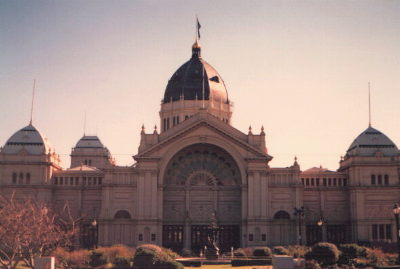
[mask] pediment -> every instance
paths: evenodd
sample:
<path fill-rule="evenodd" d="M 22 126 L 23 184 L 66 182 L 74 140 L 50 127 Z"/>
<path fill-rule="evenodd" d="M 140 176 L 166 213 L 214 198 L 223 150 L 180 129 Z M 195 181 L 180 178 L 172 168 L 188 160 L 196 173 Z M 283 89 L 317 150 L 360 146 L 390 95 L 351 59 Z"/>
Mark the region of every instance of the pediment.
<path fill-rule="evenodd" d="M 166 150 L 184 140 L 190 139 L 194 143 L 214 143 L 211 141 L 220 141 L 224 144 L 228 144 L 238 150 L 245 159 L 256 159 L 268 161 L 273 158 L 259 148 L 248 143 L 248 136 L 242 132 L 228 124 L 225 123 L 211 115 L 203 112 L 195 115 L 191 118 L 172 128 L 158 135 L 158 142 L 134 156 L 134 160 L 155 159 L 161 158 Z"/>

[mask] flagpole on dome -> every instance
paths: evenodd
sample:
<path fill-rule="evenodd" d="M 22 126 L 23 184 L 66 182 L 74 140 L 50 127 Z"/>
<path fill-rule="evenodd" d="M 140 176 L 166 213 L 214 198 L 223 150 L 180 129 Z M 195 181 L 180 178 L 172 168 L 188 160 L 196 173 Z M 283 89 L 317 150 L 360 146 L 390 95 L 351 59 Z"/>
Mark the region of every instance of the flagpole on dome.
<path fill-rule="evenodd" d="M 29 125 L 32 125 L 33 117 L 34 102 L 35 88 L 36 83 L 36 79 L 34 79 L 32 93 L 31 107 L 30 120 Z"/>
<path fill-rule="evenodd" d="M 204 76 L 204 65 L 202 65 L 202 107 L 204 110 L 205 106 L 205 93 Z M 198 42 L 201 37 L 200 32 L 201 25 L 199 21 L 197 14 L 196 17 L 196 43 L 198 46 Z"/>

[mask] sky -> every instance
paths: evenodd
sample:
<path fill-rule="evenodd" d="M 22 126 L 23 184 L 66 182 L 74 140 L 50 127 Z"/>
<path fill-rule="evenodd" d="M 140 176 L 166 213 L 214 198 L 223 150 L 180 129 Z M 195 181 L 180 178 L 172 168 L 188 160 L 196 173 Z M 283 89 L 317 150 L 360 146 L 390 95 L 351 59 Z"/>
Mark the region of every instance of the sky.
<path fill-rule="evenodd" d="M 368 127 L 368 82 L 371 82 L 371 124 L 400 146 L 400 0 L 324 1 L 231 1 L 180 1 L 90 0 L 86 1 L 64 0 L 40 1 L 0 0 L 0 144 L 4 145 L 11 135 L 29 123 L 33 80 L 36 79 L 33 125 L 46 135 L 61 157 L 63 167 L 69 167 L 71 149 L 84 134 L 84 120 L 86 112 L 86 134 L 96 134 L 109 149 L 119 165 L 131 165 L 139 145 L 141 125 L 145 124 L 146 132 L 152 132 L 155 124 L 159 125 L 160 104 L 167 82 L 177 68 L 190 58 L 195 34 L 195 16 L 198 15 L 201 25 L 202 57 L 220 73 L 227 87 L 230 100 L 234 103 L 232 126 L 246 133 L 250 124 L 254 134 L 264 125 L 268 152 L 274 158 L 270 163 L 271 168 L 291 166 L 296 155 L 302 170 L 321 165 L 335 171 L 340 159 L 354 139 Z"/>

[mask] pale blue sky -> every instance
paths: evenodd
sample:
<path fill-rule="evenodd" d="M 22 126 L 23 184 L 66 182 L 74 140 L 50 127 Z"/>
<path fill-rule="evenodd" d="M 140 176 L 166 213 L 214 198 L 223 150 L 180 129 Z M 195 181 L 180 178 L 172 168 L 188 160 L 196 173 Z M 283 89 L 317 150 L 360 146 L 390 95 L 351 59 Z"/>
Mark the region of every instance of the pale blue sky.
<path fill-rule="evenodd" d="M 372 81 L 372 125 L 387 135 L 400 146 L 400 1 L 152 1 L 60 1 L 11 1 L 0 0 L 0 144 L 4 144 L 13 133 L 28 124 L 33 78 L 37 79 L 37 91 L 35 103 L 34 125 L 49 138 L 62 158 L 64 167 L 69 166 L 69 152 L 83 133 L 83 114 L 87 111 L 87 133 L 96 133 L 121 165 L 133 164 L 131 156 L 136 154 L 140 136 L 140 126 L 144 123 L 148 132 L 152 131 L 154 124 L 160 125 L 158 113 L 167 81 L 177 68 L 189 58 L 194 37 L 195 17 L 197 12 L 201 23 L 202 56 L 218 70 L 227 85 L 230 98 L 234 103 L 233 126 L 245 132 L 251 124 L 255 133 L 264 125 L 269 153 L 274 157 L 271 167 L 290 166 L 296 154 L 303 169 L 321 165 L 336 170 L 340 158 L 355 137 L 368 126 L 368 109 L 367 82 Z"/>

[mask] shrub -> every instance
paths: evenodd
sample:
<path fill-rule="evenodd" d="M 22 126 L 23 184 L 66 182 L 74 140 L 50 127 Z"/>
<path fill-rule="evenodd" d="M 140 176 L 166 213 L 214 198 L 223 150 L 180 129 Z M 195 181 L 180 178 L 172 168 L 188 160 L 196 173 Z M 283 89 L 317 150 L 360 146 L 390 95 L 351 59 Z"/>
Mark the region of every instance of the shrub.
<path fill-rule="evenodd" d="M 108 261 L 104 258 L 102 253 L 97 251 L 94 251 L 90 254 L 89 259 L 89 265 L 92 267 L 97 267 L 105 265 L 107 262 Z"/>
<path fill-rule="evenodd" d="M 113 263 L 115 267 L 120 268 L 130 268 L 130 258 L 125 257 L 121 257 L 117 256 L 117 258 L 116 256 Z"/>
<path fill-rule="evenodd" d="M 311 260 L 315 260 L 320 264 L 323 266 L 332 265 L 336 264 L 339 258 L 340 251 L 339 253 L 339 251 L 335 245 L 330 243 L 317 243 L 312 247 L 311 251 L 306 254 L 306 259 Z"/>
<path fill-rule="evenodd" d="M 364 247 L 360 246 L 356 244 L 340 244 L 339 247 L 341 254 L 339 258 L 339 263 L 342 264 L 347 264 L 351 263 L 353 259 L 357 258 L 366 257 L 367 255 L 367 249 Z"/>
<path fill-rule="evenodd" d="M 184 248 L 183 250 L 182 248 L 181 255 L 183 257 L 191 257 L 192 255 L 192 251 L 189 249 Z"/>
<path fill-rule="evenodd" d="M 184 268 L 183 264 L 180 263 L 172 260 L 161 260 L 155 265 L 157 266 L 152 268 L 163 269 L 182 269 Z"/>
<path fill-rule="evenodd" d="M 175 260 L 175 259 L 180 257 L 177 253 L 170 249 L 166 248 L 162 248 L 162 251 L 166 254 L 172 259 Z"/>
<path fill-rule="evenodd" d="M 68 267 L 76 267 L 81 268 L 86 267 L 89 263 L 90 252 L 88 250 L 80 249 L 82 250 L 78 250 L 71 252 L 70 253 L 69 258 L 69 262 L 70 266 Z"/>
<path fill-rule="evenodd" d="M 272 254 L 281 255 L 289 255 L 289 250 L 286 248 L 282 246 L 275 246 L 272 251 L 274 253 Z"/>
<path fill-rule="evenodd" d="M 52 252 L 52 254 L 56 259 L 59 266 L 59 267 L 64 268 L 72 268 L 85 267 L 89 264 L 89 260 L 90 252 L 87 250 L 79 250 L 70 252 L 62 248 L 58 248 Z"/>
<path fill-rule="evenodd" d="M 234 254 L 235 257 L 245 257 L 247 256 L 244 250 L 239 248 L 240 249 L 236 249 L 233 254 Z"/>
<path fill-rule="evenodd" d="M 313 260 L 307 260 L 305 264 L 305 269 L 321 269 L 321 267 L 317 261 Z"/>
<path fill-rule="evenodd" d="M 135 252 L 135 249 L 122 245 L 114 245 L 110 247 L 101 247 L 96 250 L 97 252 L 101 252 L 103 256 L 107 261 L 109 263 L 115 264 L 115 261 L 117 257 L 123 257 L 129 259 L 133 257 Z"/>
<path fill-rule="evenodd" d="M 183 268 L 183 265 L 174 261 L 173 254 L 171 253 L 175 253 L 171 251 L 167 251 L 159 246 L 149 244 L 145 244 L 138 247 L 135 254 L 133 261 L 134 268 L 144 268 L 149 269 L 153 268 L 172 269 L 176 269 Z"/>
<path fill-rule="evenodd" d="M 271 249 L 268 247 L 262 247 L 254 249 L 253 254 L 253 256 L 258 257 L 267 257 L 271 256 Z"/>
<path fill-rule="evenodd" d="M 291 245 L 293 246 L 288 246 L 289 255 L 294 257 L 297 258 L 304 258 L 306 253 L 310 251 L 310 248 L 305 246 L 297 245 Z"/>

